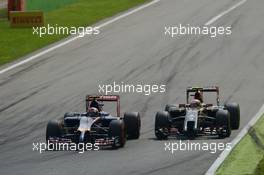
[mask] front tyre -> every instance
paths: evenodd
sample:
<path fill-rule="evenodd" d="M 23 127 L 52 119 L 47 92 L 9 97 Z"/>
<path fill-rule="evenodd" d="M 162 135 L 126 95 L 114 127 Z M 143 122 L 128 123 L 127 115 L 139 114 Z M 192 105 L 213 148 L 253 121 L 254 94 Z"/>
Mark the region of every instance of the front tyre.
<path fill-rule="evenodd" d="M 114 142 L 115 143 L 111 146 L 115 149 L 119 147 L 124 147 L 124 146 L 126 142 L 125 129 L 124 122 L 121 120 L 112 120 L 109 125 L 109 137 L 114 137 L 116 141 L 117 138 L 118 143 Z"/>
<path fill-rule="evenodd" d="M 50 144 L 49 141 L 51 139 L 57 139 L 61 138 L 61 130 L 60 126 L 59 121 L 55 120 L 52 120 L 48 122 L 46 130 L 46 143 L 50 145 L 48 145 L 49 150 L 56 150 L 56 149 L 53 144 Z"/>
<path fill-rule="evenodd" d="M 225 106 L 228 111 L 230 114 L 231 127 L 234 131 L 235 130 L 239 129 L 240 123 L 240 108 L 239 104 L 235 103 L 229 103 L 231 104 L 226 104 Z"/>
<path fill-rule="evenodd" d="M 218 132 L 219 138 L 231 137 L 230 136 L 232 131 L 231 128 L 230 115 L 228 111 L 226 110 L 219 110 L 216 114 L 216 124 L 218 127 Z"/>
<path fill-rule="evenodd" d="M 165 109 L 164 110 L 168 112 L 170 111 L 170 108 L 175 107 L 178 105 L 170 104 L 166 104 Z"/>
<path fill-rule="evenodd" d="M 60 138 L 61 136 L 61 130 L 59 124 L 60 123 L 56 120 L 52 120 L 48 122 L 46 130 L 46 141 L 47 141 L 51 138 Z"/>
<path fill-rule="evenodd" d="M 168 138 L 169 126 L 169 113 L 166 111 L 159 111 L 161 112 L 157 112 L 155 119 L 155 134 L 158 140 L 164 140 Z"/>
<path fill-rule="evenodd" d="M 140 133 L 141 123 L 140 114 L 137 112 L 126 112 L 124 115 L 124 121 L 125 125 L 128 138 L 129 139 L 138 139 L 140 137 Z"/>

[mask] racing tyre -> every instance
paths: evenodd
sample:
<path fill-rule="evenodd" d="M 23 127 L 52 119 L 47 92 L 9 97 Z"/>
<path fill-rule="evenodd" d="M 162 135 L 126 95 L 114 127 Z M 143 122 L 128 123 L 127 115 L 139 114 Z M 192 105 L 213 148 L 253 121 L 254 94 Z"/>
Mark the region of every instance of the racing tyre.
<path fill-rule="evenodd" d="M 117 138 L 118 142 L 117 144 L 115 139 L 113 146 L 112 144 L 112 147 L 115 149 L 119 147 L 124 147 L 125 143 L 126 143 L 125 130 L 124 122 L 121 120 L 112 120 L 109 125 L 109 137 L 113 137 Z"/>
<path fill-rule="evenodd" d="M 159 111 L 161 112 L 157 112 L 155 119 L 155 134 L 158 140 L 163 140 L 168 138 L 169 124 L 169 113 L 166 111 Z"/>
<path fill-rule="evenodd" d="M 231 131 L 231 128 L 230 115 L 228 111 L 226 110 L 219 110 L 216 114 L 216 124 L 219 128 L 223 128 L 219 131 L 218 135 L 219 133 L 219 138 L 221 138 L 230 137 L 232 129 Z"/>
<path fill-rule="evenodd" d="M 171 118 L 177 118 L 175 117 L 185 116 L 186 114 L 186 110 L 183 110 L 175 106 L 171 106 L 173 107 L 170 107 L 168 112 L 169 112 Z"/>
<path fill-rule="evenodd" d="M 141 121 L 140 116 L 138 112 L 129 112 L 128 114 L 128 112 L 124 114 L 124 119 L 126 130 L 127 135 L 128 139 L 138 139 L 140 136 Z"/>
<path fill-rule="evenodd" d="M 240 123 L 240 108 L 239 104 L 235 103 L 229 103 L 231 104 L 226 104 L 225 106 L 227 110 L 228 110 L 230 114 L 231 127 L 234 131 L 235 130 L 239 129 Z"/>
<path fill-rule="evenodd" d="M 48 147 L 49 150 L 54 150 L 52 151 L 57 150 L 55 149 L 53 144 L 50 144 L 48 142 L 50 138 L 60 138 L 61 136 L 61 130 L 59 124 L 60 123 L 56 120 L 54 121 L 52 120 L 48 122 L 46 130 L 46 140 L 47 144 L 49 144 Z"/>
<path fill-rule="evenodd" d="M 176 107 L 176 105 L 168 104 L 166 104 L 165 109 L 165 111 L 169 112 L 170 108 L 172 107 Z"/>
<path fill-rule="evenodd" d="M 59 122 L 55 120 L 56 121 L 51 120 L 53 121 L 49 121 L 47 125 L 46 132 L 46 140 L 47 142 L 50 137 L 55 137 L 60 138 L 61 136 L 61 130 L 59 126 Z"/>

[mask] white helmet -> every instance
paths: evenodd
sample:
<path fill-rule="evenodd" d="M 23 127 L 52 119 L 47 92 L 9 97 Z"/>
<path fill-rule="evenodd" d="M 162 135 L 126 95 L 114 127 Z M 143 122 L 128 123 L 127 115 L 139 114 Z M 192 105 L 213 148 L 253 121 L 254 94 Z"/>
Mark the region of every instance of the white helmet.
<path fill-rule="evenodd" d="M 190 106 L 192 108 L 200 108 L 201 107 L 201 103 L 200 100 L 195 99 L 191 101 Z"/>

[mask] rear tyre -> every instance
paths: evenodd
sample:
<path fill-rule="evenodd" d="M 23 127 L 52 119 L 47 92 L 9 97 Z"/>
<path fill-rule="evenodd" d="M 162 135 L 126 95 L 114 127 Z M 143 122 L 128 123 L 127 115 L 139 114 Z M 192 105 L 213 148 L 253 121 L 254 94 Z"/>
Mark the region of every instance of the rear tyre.
<path fill-rule="evenodd" d="M 239 104 L 235 103 L 229 103 L 231 104 L 226 104 L 225 106 L 227 110 L 228 110 L 230 114 L 231 127 L 234 131 L 235 130 L 239 129 L 240 123 L 240 108 Z"/>
<path fill-rule="evenodd" d="M 231 128 L 230 115 L 228 111 L 226 110 L 219 110 L 216 114 L 216 125 L 219 126 L 217 127 L 222 129 L 218 129 L 219 131 L 218 130 L 219 134 L 218 132 L 219 138 L 221 138 L 230 137 L 231 133 Z"/>
<path fill-rule="evenodd" d="M 166 111 L 159 111 L 161 112 L 157 112 L 155 119 L 155 134 L 158 140 L 163 140 L 168 138 L 169 126 L 169 113 Z"/>
<path fill-rule="evenodd" d="M 140 114 L 137 112 L 126 112 L 124 115 L 124 121 L 126 129 L 126 131 L 128 139 L 138 139 L 140 137 L 140 133 L 141 123 Z"/>
<path fill-rule="evenodd" d="M 121 120 L 112 120 L 109 125 L 109 137 L 113 137 L 117 138 L 118 143 L 114 142 L 115 143 L 111 146 L 115 149 L 119 147 L 124 147 L 125 143 L 126 143 L 125 130 L 124 122 Z"/>

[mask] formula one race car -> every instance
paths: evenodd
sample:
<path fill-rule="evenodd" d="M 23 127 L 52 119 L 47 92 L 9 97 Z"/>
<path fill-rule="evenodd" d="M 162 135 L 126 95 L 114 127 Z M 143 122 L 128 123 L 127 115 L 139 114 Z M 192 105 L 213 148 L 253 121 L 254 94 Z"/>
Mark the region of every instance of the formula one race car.
<path fill-rule="evenodd" d="M 133 112 L 125 113 L 123 118 L 120 115 L 120 100 L 119 96 L 115 95 L 102 95 L 94 96 L 88 95 L 86 98 L 86 112 L 82 113 L 73 112 L 69 113 L 66 113 L 62 119 L 54 121 L 50 121 L 47 126 L 46 133 L 46 141 L 58 143 L 64 142 L 70 143 L 72 142 L 77 144 L 80 143 L 88 143 L 97 144 L 97 146 L 111 146 L 114 148 L 122 147 L 125 145 L 126 139 L 138 139 L 140 135 L 140 131 L 141 123 L 140 116 L 138 112 Z M 112 116 L 107 112 L 103 111 L 103 102 L 116 102 L 116 116 Z"/>
<path fill-rule="evenodd" d="M 215 135 L 221 138 L 229 137 L 231 135 L 231 131 L 239 129 L 240 121 L 240 106 L 236 103 L 232 103 L 221 106 L 219 99 L 219 87 L 206 87 L 202 88 L 198 87 L 189 87 L 186 91 L 187 100 L 187 104 L 170 105 L 166 105 L 165 111 L 157 112 L 155 120 L 155 134 L 157 138 L 161 140 L 166 139 L 170 136 L 178 136 L 182 135 L 190 139 L 193 139 L 198 136 L 203 135 Z M 205 104 L 203 99 L 204 93 L 208 93 L 211 92 L 216 92 L 216 105 L 210 104 Z M 193 97 L 191 101 L 188 98 Z"/>

